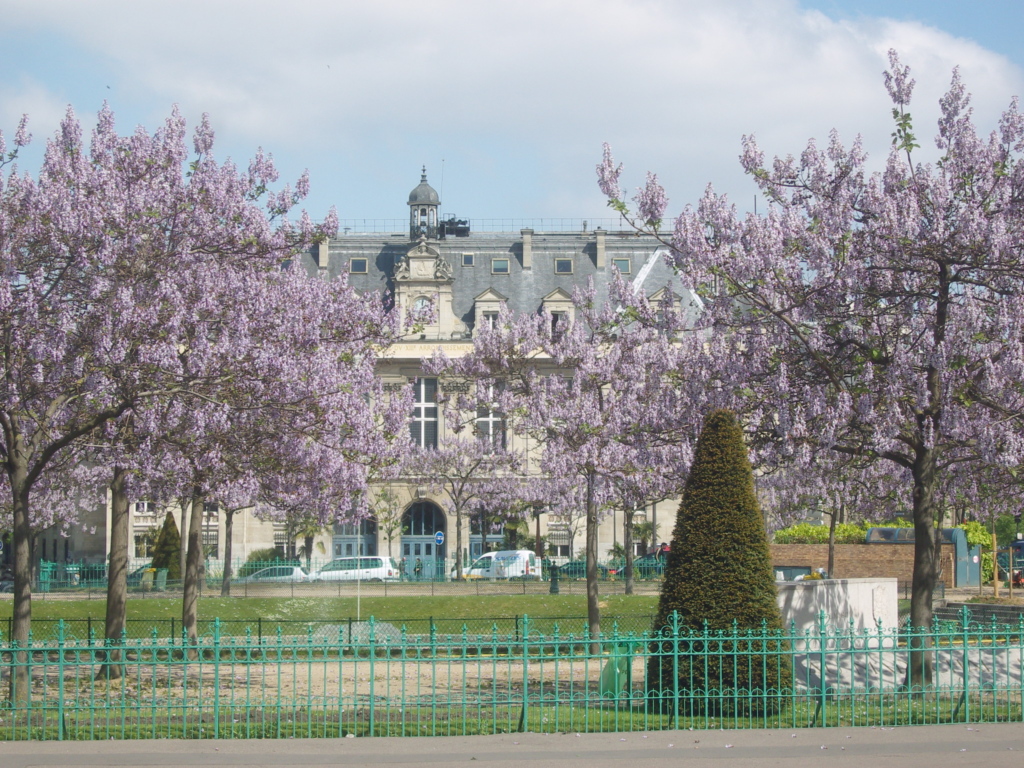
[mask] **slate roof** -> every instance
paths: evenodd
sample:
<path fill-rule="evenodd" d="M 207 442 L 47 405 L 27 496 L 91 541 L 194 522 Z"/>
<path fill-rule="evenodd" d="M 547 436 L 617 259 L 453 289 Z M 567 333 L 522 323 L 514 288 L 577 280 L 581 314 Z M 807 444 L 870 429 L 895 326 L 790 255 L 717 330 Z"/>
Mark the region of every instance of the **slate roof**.
<path fill-rule="evenodd" d="M 519 313 L 539 311 L 542 299 L 560 287 L 570 294 L 574 287 L 593 279 L 599 301 L 606 298 L 614 259 L 629 259 L 629 272 L 626 276 L 632 283 L 642 276 L 642 285 L 649 296 L 667 286 L 688 304 L 690 296 L 686 286 L 661 257 L 666 248 L 651 237 L 638 237 L 633 233 L 606 233 L 606 265 L 600 270 L 596 263 L 596 235 L 592 233 L 537 232 L 532 235 L 532 267 L 523 267 L 523 237 L 517 233 L 482 233 L 430 242 L 451 265 L 453 273 L 453 307 L 455 316 L 472 326 L 475 298 L 490 289 L 508 297 L 508 307 Z M 358 291 L 381 290 L 393 291 L 394 268 L 414 244 L 407 235 L 372 234 L 339 236 L 330 240 L 327 272 L 331 279 L 349 270 L 351 259 L 367 259 L 366 274 L 349 273 L 349 281 Z M 509 273 L 492 274 L 492 259 L 509 259 Z M 572 274 L 556 274 L 555 259 L 571 259 Z M 463 254 L 472 254 L 473 266 L 464 266 Z M 316 272 L 315 259 L 310 253 L 308 266 Z"/>
<path fill-rule="evenodd" d="M 605 259 L 602 268 L 597 265 L 597 232 L 575 232 L 536 231 L 531 235 L 532 251 L 531 267 L 525 267 L 523 261 L 524 237 L 522 232 L 475 232 L 469 220 L 469 235 L 428 241 L 451 266 L 454 279 L 452 290 L 454 315 L 471 328 L 474 321 L 474 299 L 490 289 L 507 298 L 509 307 L 517 313 L 539 312 L 544 297 L 560 288 L 570 294 L 576 285 L 586 285 L 591 278 L 597 290 L 598 301 L 606 299 L 614 259 L 629 259 L 627 279 L 635 283 L 640 281 L 649 296 L 667 287 L 681 298 L 684 306 L 689 306 L 694 299 L 684 282 L 664 261 L 666 247 L 651 236 L 639 236 L 631 231 L 609 231 L 605 233 Z M 329 242 L 328 276 L 334 278 L 348 271 L 350 283 L 359 291 L 394 290 L 394 268 L 416 243 L 407 233 L 349 233 L 335 237 Z M 425 170 L 420 183 L 409 195 L 410 202 L 421 199 L 423 203 L 439 205 L 437 193 L 426 181 Z M 555 273 L 557 259 L 571 259 L 573 272 L 567 274 Z M 508 273 L 499 274 L 492 271 L 493 259 L 508 259 Z M 366 273 L 351 273 L 351 259 L 366 259 Z M 317 270 L 316 250 L 304 258 L 305 266 L 314 274 Z M 463 254 L 472 254 L 472 267 L 464 263 Z"/>

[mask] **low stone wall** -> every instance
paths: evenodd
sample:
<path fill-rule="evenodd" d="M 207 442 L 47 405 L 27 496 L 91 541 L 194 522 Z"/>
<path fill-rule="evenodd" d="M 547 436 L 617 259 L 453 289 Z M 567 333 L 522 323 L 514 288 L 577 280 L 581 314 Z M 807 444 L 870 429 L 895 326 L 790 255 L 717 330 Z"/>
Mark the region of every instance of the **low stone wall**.
<path fill-rule="evenodd" d="M 797 632 L 817 631 L 820 613 L 824 612 L 829 626 L 840 631 L 847 631 L 852 627 L 854 631 L 876 630 L 879 625 L 886 630 L 894 630 L 898 625 L 898 603 L 897 580 L 893 578 L 867 578 L 863 579 L 835 579 L 777 583 L 777 599 L 784 624 L 787 628 L 794 623 Z"/>
<path fill-rule="evenodd" d="M 833 578 L 841 579 L 858 578 L 896 578 L 900 583 L 911 581 L 913 573 L 914 544 L 842 544 L 835 547 L 835 560 Z M 828 544 L 771 544 L 772 567 L 805 567 L 826 569 L 828 565 Z M 951 544 L 943 544 L 942 549 L 939 579 L 949 586 L 955 586 L 955 547 Z"/>

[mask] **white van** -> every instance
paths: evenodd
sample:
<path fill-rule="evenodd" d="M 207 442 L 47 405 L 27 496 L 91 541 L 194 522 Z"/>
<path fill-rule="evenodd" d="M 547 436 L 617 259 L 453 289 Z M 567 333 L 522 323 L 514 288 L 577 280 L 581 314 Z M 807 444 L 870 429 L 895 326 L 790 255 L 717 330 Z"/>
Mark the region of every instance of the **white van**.
<path fill-rule="evenodd" d="M 524 579 L 539 580 L 541 576 L 541 568 L 535 553 L 530 550 L 509 550 L 489 552 L 485 553 L 472 564 L 464 573 L 465 579 Z"/>
<path fill-rule="evenodd" d="M 383 557 L 351 557 L 332 560 L 320 569 L 313 579 L 320 581 L 341 581 L 346 580 L 357 581 L 390 581 L 399 579 L 399 568 L 393 558 Z"/>

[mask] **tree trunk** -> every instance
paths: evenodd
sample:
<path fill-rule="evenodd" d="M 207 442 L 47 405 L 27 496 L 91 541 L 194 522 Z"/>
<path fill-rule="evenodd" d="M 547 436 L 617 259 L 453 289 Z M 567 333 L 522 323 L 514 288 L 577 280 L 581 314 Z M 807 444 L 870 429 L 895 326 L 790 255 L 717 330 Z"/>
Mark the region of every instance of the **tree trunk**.
<path fill-rule="evenodd" d="M 119 647 L 123 641 L 126 618 L 128 549 L 129 529 L 129 503 L 126 488 L 127 470 L 115 465 L 111 487 L 110 550 L 108 564 L 105 626 L 106 662 L 96 675 L 110 679 L 120 679 L 124 674 Z"/>
<path fill-rule="evenodd" d="M 544 550 L 541 535 L 541 523 L 540 519 L 541 513 L 541 508 L 534 506 L 535 528 L 535 544 L 534 549 L 538 562 L 542 564 L 544 555 Z"/>
<path fill-rule="evenodd" d="M 225 539 L 223 576 L 221 588 L 221 597 L 229 597 L 231 590 L 232 566 L 232 553 L 233 517 L 236 510 L 225 510 Z"/>
<path fill-rule="evenodd" d="M 456 513 L 456 552 L 455 556 L 456 572 L 456 579 L 461 582 L 463 578 L 463 570 L 462 547 L 463 543 L 462 532 L 462 512 L 461 507 L 457 506 L 455 511 Z"/>
<path fill-rule="evenodd" d="M 187 560 L 189 521 L 189 515 L 191 507 L 191 499 L 184 498 L 179 501 L 179 506 L 181 511 L 180 518 L 180 539 L 181 545 L 179 551 L 179 556 L 180 566 L 179 571 L 183 581 L 186 570 Z"/>
<path fill-rule="evenodd" d="M 12 505 L 13 525 L 12 536 L 14 581 L 13 620 L 10 640 L 22 647 L 28 644 L 31 626 L 31 532 L 29 502 L 29 492 L 26 467 L 13 464 L 13 457 L 8 457 L 8 474 L 12 492 Z M 29 704 L 29 688 L 30 672 L 27 653 L 17 653 L 10 678 L 10 701 L 16 706 Z"/>
<path fill-rule="evenodd" d="M 935 494 L 936 478 L 934 450 L 921 446 L 918 450 L 912 471 L 914 484 L 913 499 L 913 518 L 915 533 L 915 542 L 910 621 L 911 627 L 924 631 L 931 627 L 933 616 L 933 593 L 937 583 L 937 573 L 935 551 Z M 908 645 L 910 649 L 905 685 L 911 689 L 929 685 L 932 681 L 932 660 L 929 650 L 930 644 L 927 635 L 913 633 L 909 635 Z"/>
<path fill-rule="evenodd" d="M 830 521 L 828 541 L 828 551 L 827 574 L 828 578 L 834 578 L 835 544 L 836 527 L 845 501 L 840 501 L 840 510 L 833 510 L 830 516 Z"/>
<path fill-rule="evenodd" d="M 597 641 L 600 635 L 600 617 L 597 561 L 598 557 L 598 512 L 595 494 L 596 475 L 592 472 L 587 475 L 586 524 L 586 575 L 588 622 L 591 641 L 591 652 L 594 656 L 601 654 L 601 645 Z"/>
<path fill-rule="evenodd" d="M 634 594 L 634 583 L 633 522 L 636 509 L 630 508 L 624 511 L 624 535 L 623 539 L 624 543 L 625 559 L 625 585 L 624 590 L 625 594 L 630 595 Z"/>
<path fill-rule="evenodd" d="M 203 555 L 201 537 L 205 498 L 197 488 L 191 502 L 191 511 L 188 532 L 186 566 L 183 576 L 183 592 L 182 625 L 190 643 L 195 644 L 197 639 L 198 601 Z"/>

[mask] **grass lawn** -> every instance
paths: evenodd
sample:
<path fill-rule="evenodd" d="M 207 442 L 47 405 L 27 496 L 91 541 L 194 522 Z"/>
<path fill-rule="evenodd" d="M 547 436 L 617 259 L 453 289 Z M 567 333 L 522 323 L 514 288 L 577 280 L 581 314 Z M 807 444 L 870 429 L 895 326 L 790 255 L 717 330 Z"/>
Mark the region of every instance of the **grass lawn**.
<path fill-rule="evenodd" d="M 362 597 L 359 607 L 359 617 L 365 620 L 371 616 L 394 623 L 425 621 L 432 618 L 450 625 L 454 621 L 465 621 L 476 626 L 489 619 L 506 620 L 525 615 L 538 619 L 565 618 L 563 631 L 578 631 L 584 625 L 587 612 L 585 595 L 476 595 Z M 357 606 L 354 597 L 242 598 L 203 597 L 199 603 L 199 619 L 204 622 L 214 620 L 270 623 L 279 622 L 336 622 L 357 618 Z M 105 603 L 98 599 L 50 599 L 32 601 L 32 616 L 42 624 L 59 619 L 79 621 L 91 618 L 101 633 Z M 611 595 L 600 598 L 604 629 L 611 631 L 614 617 L 635 617 L 621 626 L 624 631 L 637 630 L 636 619 L 656 612 L 658 598 L 654 595 Z M 168 622 L 173 619 L 180 622 L 181 612 L 180 598 L 129 598 L 127 605 L 127 617 L 130 622 Z M 11 600 L 2 600 L 0 604 L 0 631 L 5 631 L 13 606 Z"/>

